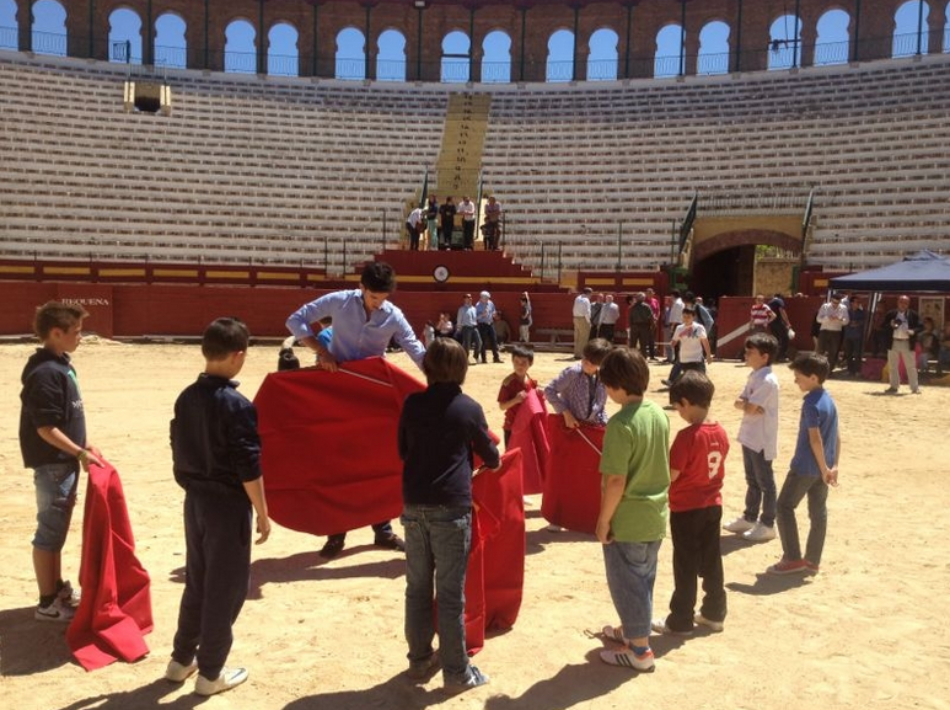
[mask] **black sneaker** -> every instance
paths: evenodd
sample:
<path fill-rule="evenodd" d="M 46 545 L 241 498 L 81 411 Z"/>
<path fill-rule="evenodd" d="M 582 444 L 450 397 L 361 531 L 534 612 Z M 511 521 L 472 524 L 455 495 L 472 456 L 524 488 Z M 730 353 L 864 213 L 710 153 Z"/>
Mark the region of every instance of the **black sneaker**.
<path fill-rule="evenodd" d="M 321 557 L 328 559 L 332 559 L 339 555 L 345 545 L 345 535 L 332 535 L 328 537 L 327 541 L 319 553 Z"/>
<path fill-rule="evenodd" d="M 470 671 L 469 676 L 465 681 L 460 683 L 452 682 L 445 682 L 444 687 L 445 691 L 451 694 L 457 694 L 467 690 L 485 685 L 489 683 L 489 677 L 474 666 L 470 666 Z"/>
<path fill-rule="evenodd" d="M 385 535 L 375 536 L 374 545 L 381 548 L 395 550 L 405 552 L 405 543 L 399 536 L 394 533 L 389 533 Z"/>

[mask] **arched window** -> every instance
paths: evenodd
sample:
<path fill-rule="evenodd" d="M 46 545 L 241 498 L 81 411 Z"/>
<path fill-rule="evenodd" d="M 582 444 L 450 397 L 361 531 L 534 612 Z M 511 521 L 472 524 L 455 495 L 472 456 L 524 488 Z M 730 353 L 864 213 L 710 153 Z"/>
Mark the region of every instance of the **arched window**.
<path fill-rule="evenodd" d="M 699 37 L 700 42 L 697 65 L 697 75 L 704 75 L 727 74 L 730 68 L 729 38 L 731 31 L 729 25 L 721 21 L 711 21 L 704 26 L 700 32 Z"/>
<path fill-rule="evenodd" d="M 929 4 L 923 0 L 909 0 L 900 6 L 895 14 L 895 25 L 892 56 L 896 58 L 928 53 L 929 37 L 929 29 L 927 20 L 929 15 Z"/>
<path fill-rule="evenodd" d="M 771 26 L 769 44 L 767 53 L 768 57 L 768 70 L 780 70 L 801 66 L 801 23 L 794 15 L 786 14 L 776 19 Z"/>
<path fill-rule="evenodd" d="M 135 11 L 125 8 L 121 8 L 112 12 L 109 17 L 110 28 L 109 35 L 109 62 L 141 64 L 143 55 L 142 48 L 142 20 Z"/>
<path fill-rule="evenodd" d="M 453 31 L 446 35 L 442 42 L 441 81 L 447 83 L 468 82 L 470 77 L 470 50 L 471 44 L 467 34 L 460 31 Z"/>
<path fill-rule="evenodd" d="M 486 83 L 509 83 L 511 79 L 511 39 L 507 33 L 500 30 L 489 32 L 483 42 L 483 53 L 481 75 L 481 82 Z"/>
<path fill-rule="evenodd" d="M 67 48 L 66 9 L 56 0 L 38 0 L 32 7 L 33 21 L 31 30 L 33 51 L 39 54 L 66 56 Z"/>
<path fill-rule="evenodd" d="M 945 17 L 947 18 L 945 23 L 943 41 L 943 53 L 950 53 L 950 4 L 949 2 L 945 10 Z"/>
<path fill-rule="evenodd" d="M 14 0 L 0 0 L 0 49 L 7 49 L 18 50 L 18 34 L 17 7 Z"/>
<path fill-rule="evenodd" d="M 589 42 L 590 48 L 587 67 L 587 81 L 611 81 L 617 79 L 618 71 L 618 54 L 619 38 L 615 30 L 604 28 L 596 31 L 592 34 Z"/>
<path fill-rule="evenodd" d="M 850 46 L 848 30 L 850 22 L 850 16 L 843 10 L 836 9 L 825 12 L 819 19 L 817 25 L 817 37 L 813 64 L 817 66 L 837 64 L 846 64 L 850 57 Z"/>
<path fill-rule="evenodd" d="M 548 52 L 546 68 L 546 82 L 568 82 L 574 80 L 574 62 L 575 40 L 573 32 L 566 30 L 558 30 L 551 35 L 548 44 Z"/>
<path fill-rule="evenodd" d="M 682 48 L 685 42 L 684 32 L 679 24 L 671 24 L 660 30 L 657 35 L 654 74 L 654 78 L 665 78 L 678 76 L 683 73 L 682 60 Z"/>
<path fill-rule="evenodd" d="M 394 29 L 390 29 L 381 33 L 377 43 L 378 47 L 376 77 L 379 81 L 405 81 L 407 72 L 406 39 L 402 32 Z"/>
<path fill-rule="evenodd" d="M 176 14 L 167 11 L 159 17 L 156 22 L 155 57 L 154 62 L 156 66 L 165 66 L 179 68 L 185 68 L 187 64 L 186 22 Z"/>
<path fill-rule="evenodd" d="M 245 20 L 234 20 L 227 27 L 225 31 L 225 72 L 238 73 L 257 73 L 257 59 L 255 43 L 256 35 L 256 30 L 250 22 Z"/>
<path fill-rule="evenodd" d="M 335 76 L 338 79 L 361 80 L 366 78 L 366 58 L 365 54 L 366 42 L 364 34 L 355 28 L 346 28 L 339 32 L 336 39 Z"/>
<path fill-rule="evenodd" d="M 273 25 L 268 34 L 268 47 L 267 70 L 268 75 L 285 76 L 299 76 L 299 68 L 298 31 L 291 24 L 284 22 L 280 22 Z"/>

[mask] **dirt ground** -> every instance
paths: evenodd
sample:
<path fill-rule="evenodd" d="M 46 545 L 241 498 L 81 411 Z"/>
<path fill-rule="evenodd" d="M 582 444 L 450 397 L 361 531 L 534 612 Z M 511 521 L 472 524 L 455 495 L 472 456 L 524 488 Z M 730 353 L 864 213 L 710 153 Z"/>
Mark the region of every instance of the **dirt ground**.
<path fill-rule="evenodd" d="M 162 680 L 174 630 L 183 579 L 182 491 L 173 482 L 167 431 L 175 396 L 201 370 L 200 348 L 186 345 L 131 345 L 95 340 L 83 343 L 75 357 L 85 401 L 90 438 L 117 467 L 123 478 L 140 559 L 151 575 L 155 629 L 147 639 L 152 654 L 134 664 L 119 663 L 88 674 L 70 658 L 60 626 L 33 621 L 36 588 L 29 555 L 35 509 L 32 477 L 22 466 L 17 439 L 19 376 L 32 345 L 0 345 L 0 471 L 2 475 L 0 565 L 0 693 L 3 708 L 231 708 L 415 709 L 424 707 L 514 709 L 665 707 L 758 709 L 795 708 L 950 708 L 950 618 L 943 595 L 950 587 L 950 520 L 946 476 L 950 388 L 924 387 L 922 395 L 883 396 L 883 384 L 835 379 L 827 385 L 838 403 L 842 424 L 841 486 L 830 494 L 829 534 L 820 576 L 807 579 L 773 579 L 761 573 L 781 555 L 779 542 L 749 545 L 725 532 L 722 538 L 730 609 L 724 634 L 697 633 L 691 638 L 654 637 L 657 672 L 640 676 L 599 662 L 600 627 L 617 622 L 607 590 L 599 544 L 584 535 L 545 532 L 538 498 L 527 510 L 526 577 L 521 615 L 513 630 L 491 637 L 475 662 L 491 677 L 491 685 L 451 699 L 442 693 L 439 675 L 423 687 L 407 681 L 403 624 L 404 561 L 398 554 L 374 549 L 369 528 L 351 533 L 344 555 L 328 563 L 316 554 L 323 540 L 276 527 L 269 542 L 254 549 L 251 592 L 237 625 L 231 663 L 250 667 L 248 684 L 206 701 Z M 713 413 L 734 437 L 740 414 L 731 405 L 749 372 L 733 361 L 713 363 L 710 373 L 718 388 Z M 781 423 L 777 479 L 783 481 L 798 424 L 800 396 L 786 367 L 780 365 Z M 465 389 L 485 406 L 491 426 L 500 432 L 502 418 L 494 399 L 508 364 L 472 367 Z M 740 449 L 735 441 L 727 462 L 724 517 L 740 514 L 745 490 Z M 250 351 L 240 390 L 251 397 L 276 360 L 277 347 L 259 346 Z M 661 549 L 654 615 L 664 615 L 671 591 L 671 545 L 667 539 Z M 64 554 L 66 576 L 77 579 L 82 507 L 80 502 Z M 532 373 L 543 384 L 569 363 L 564 355 L 539 354 Z M 666 405 L 658 383 L 668 369 L 653 365 L 650 398 Z M 412 372 L 416 369 L 401 353 L 391 359 Z M 684 425 L 671 411 L 674 432 Z"/>

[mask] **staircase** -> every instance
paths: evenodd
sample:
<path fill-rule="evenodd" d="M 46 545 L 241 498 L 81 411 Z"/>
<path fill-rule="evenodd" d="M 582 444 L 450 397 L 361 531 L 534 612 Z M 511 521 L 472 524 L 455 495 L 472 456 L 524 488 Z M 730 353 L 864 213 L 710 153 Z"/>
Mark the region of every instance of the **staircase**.
<path fill-rule="evenodd" d="M 487 94 L 476 94 L 454 93 L 449 95 L 449 103 L 440 152 L 436 164 L 436 185 L 430 190 L 437 194 L 441 200 L 450 194 L 458 202 L 460 198 L 467 195 L 474 200 L 478 195 L 478 183 L 486 134 L 488 127 L 491 96 Z"/>

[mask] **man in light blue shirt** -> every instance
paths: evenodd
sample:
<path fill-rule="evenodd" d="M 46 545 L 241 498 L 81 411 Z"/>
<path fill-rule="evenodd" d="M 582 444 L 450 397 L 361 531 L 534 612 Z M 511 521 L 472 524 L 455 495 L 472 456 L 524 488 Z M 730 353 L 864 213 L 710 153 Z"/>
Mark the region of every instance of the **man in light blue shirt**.
<path fill-rule="evenodd" d="M 472 348 L 473 340 L 476 340 L 474 355 L 477 364 L 478 361 L 478 354 L 481 349 L 480 339 L 477 329 L 476 309 L 472 302 L 472 296 L 469 294 L 465 294 L 463 304 L 458 310 L 456 321 L 457 330 L 456 337 L 461 343 L 467 354 Z"/>
<path fill-rule="evenodd" d="M 391 338 L 397 343 L 421 370 L 425 350 L 400 309 L 387 300 L 396 286 L 395 274 L 391 266 L 382 262 L 370 262 L 363 269 L 359 289 L 338 291 L 323 296 L 305 305 L 292 314 L 286 321 L 287 327 L 300 343 L 319 354 L 318 366 L 330 372 L 336 372 L 342 362 L 383 356 Z M 404 543 L 393 531 L 390 520 L 373 525 L 376 546 L 404 551 Z M 346 533 L 330 535 L 320 554 L 330 560 L 344 549 Z M 313 326 L 326 316 L 332 319 L 333 335 L 328 348 L 315 334 Z"/>
<path fill-rule="evenodd" d="M 300 343 L 319 354 L 319 366 L 334 373 L 341 362 L 383 356 L 391 339 L 397 343 L 421 370 L 425 348 L 416 336 L 401 310 L 387 300 L 395 288 L 395 275 L 391 266 L 382 262 L 371 262 L 364 268 L 359 289 L 337 291 L 321 297 L 303 306 L 291 315 L 286 322 L 287 327 Z M 312 327 L 326 317 L 332 318 L 333 336 L 328 349 L 319 341 Z"/>

